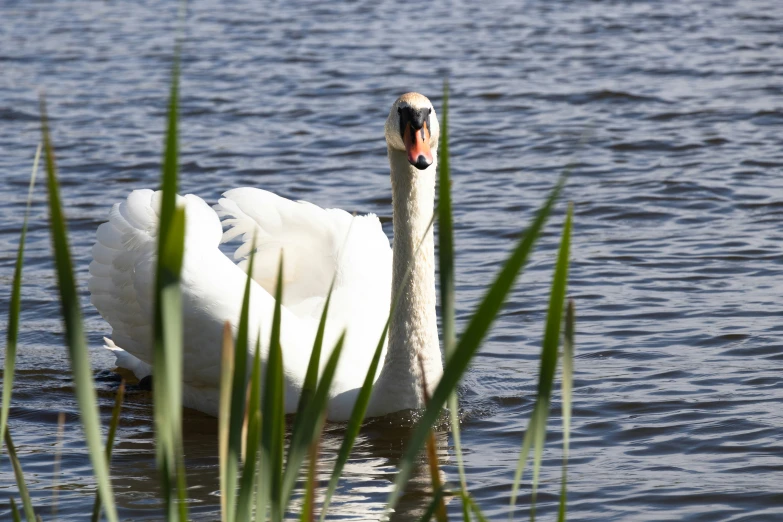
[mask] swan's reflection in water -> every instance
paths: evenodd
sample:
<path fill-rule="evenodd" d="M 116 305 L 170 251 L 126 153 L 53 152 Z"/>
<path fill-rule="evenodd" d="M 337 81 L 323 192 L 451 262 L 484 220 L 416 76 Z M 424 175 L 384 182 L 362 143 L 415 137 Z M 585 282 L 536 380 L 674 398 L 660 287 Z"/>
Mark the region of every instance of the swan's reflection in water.
<path fill-rule="evenodd" d="M 344 470 L 329 510 L 331 520 L 376 520 L 381 517 L 396 474 L 396 464 L 403 453 L 414 424 L 410 412 L 392 417 L 371 420 L 363 427 Z M 130 394 L 126 402 L 121 429 L 113 455 L 111 470 L 121 519 L 159 520 L 162 512 L 158 474 L 155 463 L 151 394 L 138 392 Z M 186 457 L 189 508 L 192 520 L 215 520 L 219 518 L 220 498 L 217 420 L 192 410 L 184 410 L 183 433 Z M 424 513 L 432 499 L 429 469 L 422 455 L 391 520 L 416 520 Z M 317 515 L 345 430 L 343 423 L 329 423 L 324 428 L 317 471 L 319 486 L 316 510 Z M 441 429 L 436 432 L 439 460 L 443 464 L 448 461 L 448 433 Z M 298 517 L 302 501 L 302 489 L 298 488 L 289 507 L 290 518 Z M 290 437 L 291 418 L 286 435 Z"/>

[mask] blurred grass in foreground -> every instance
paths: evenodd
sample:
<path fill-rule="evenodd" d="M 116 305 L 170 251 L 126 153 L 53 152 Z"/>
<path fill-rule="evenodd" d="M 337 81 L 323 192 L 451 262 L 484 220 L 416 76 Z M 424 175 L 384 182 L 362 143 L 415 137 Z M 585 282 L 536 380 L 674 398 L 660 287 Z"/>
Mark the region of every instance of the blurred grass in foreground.
<path fill-rule="evenodd" d="M 248 276 L 236 340 L 227 324 L 223 345 L 219 431 L 221 502 L 221 521 L 282 520 L 289 508 L 295 486 L 308 459 L 301 520 L 315 520 L 315 463 L 332 381 L 345 337 L 343 333 L 321 372 L 319 366 L 331 289 L 322 314 L 287 452 L 284 445 L 283 358 L 280 342 L 283 265 L 281 257 L 275 294 L 276 301 L 265 376 L 261 377 L 259 346 L 248 346 L 250 272 Z M 461 452 L 456 388 L 494 321 L 534 247 L 566 180 L 562 176 L 501 269 L 459 336 L 455 334 L 454 253 L 450 190 L 450 162 L 448 144 L 448 90 L 444 87 L 437 214 L 440 246 L 439 261 L 445 371 L 410 438 L 385 510 L 388 516 L 402 494 L 423 447 L 430 441 L 427 453 L 433 483 L 433 499 L 422 520 L 436 516 L 439 522 L 447 520 L 444 497 L 455 496 L 461 500 L 463 520 L 485 520 L 481 510 L 470 495 Z M 153 391 L 157 460 L 167 521 L 187 521 L 185 470 L 182 442 L 182 328 L 180 274 L 184 252 L 185 212 L 176 205 L 178 150 L 178 89 L 179 61 L 177 52 L 173 69 L 162 177 L 163 200 L 161 214 L 155 289 L 154 367 L 156 376 Z M 92 519 L 97 519 L 101 508 L 108 521 L 118 520 L 108 466 L 122 398 L 118 397 L 106 447 L 101 444 L 97 403 L 73 273 L 44 100 L 41 109 L 52 238 L 64 322 L 77 399 L 98 488 Z M 560 344 L 566 294 L 572 213 L 569 207 L 564 225 L 553 279 L 543 343 L 537 398 L 521 449 L 518 468 L 510 488 L 510 518 L 530 450 L 534 451 L 531 518 L 535 517 L 536 492 Z M 347 427 L 321 506 L 320 518 L 323 522 L 341 474 L 362 425 L 388 327 L 387 321 Z M 562 391 L 563 413 L 563 475 L 558 520 L 566 520 L 566 476 L 573 368 L 574 307 L 570 302 L 566 314 Z M 430 432 L 448 405 L 459 474 L 459 488 L 453 492 L 443 484 Z M 9 330 L 1 428 L 13 465 L 25 516 L 31 522 L 36 518 L 6 423 L 16 351 L 16 330 Z M 9 325 L 17 325 L 20 308 L 18 304 L 25 230 L 23 226 L 12 295 L 18 300 L 10 309 Z M 254 354 L 249 380 L 246 366 L 249 353 Z M 12 498 L 12 513 L 19 516 Z"/>

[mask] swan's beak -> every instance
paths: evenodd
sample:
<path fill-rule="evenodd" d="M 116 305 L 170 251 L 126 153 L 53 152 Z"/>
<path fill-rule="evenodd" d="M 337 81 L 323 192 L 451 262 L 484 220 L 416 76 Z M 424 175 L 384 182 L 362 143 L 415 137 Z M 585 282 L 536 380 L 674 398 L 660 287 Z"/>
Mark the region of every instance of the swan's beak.
<path fill-rule="evenodd" d="M 428 143 L 429 133 L 426 123 L 418 130 L 414 130 L 409 122 L 406 126 L 403 138 L 409 162 L 419 170 L 424 170 L 432 164 L 433 160 L 431 149 Z"/>

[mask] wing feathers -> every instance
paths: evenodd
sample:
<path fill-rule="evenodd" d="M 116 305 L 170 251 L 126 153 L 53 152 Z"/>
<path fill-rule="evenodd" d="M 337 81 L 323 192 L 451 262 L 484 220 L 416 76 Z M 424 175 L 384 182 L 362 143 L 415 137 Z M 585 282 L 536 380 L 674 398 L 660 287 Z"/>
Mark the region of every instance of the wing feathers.
<path fill-rule="evenodd" d="M 97 230 L 97 240 L 92 249 L 93 260 L 90 264 L 88 286 L 93 304 L 112 327 L 114 341 L 140 359 L 149 361 L 152 318 L 152 293 L 154 262 L 157 245 L 157 232 L 161 194 L 147 189 L 133 191 L 126 200 L 113 206 L 109 213 L 109 221 L 100 225 Z M 178 205 L 184 205 L 186 210 L 186 256 L 206 247 L 216 251 L 222 232 L 219 220 L 213 211 L 199 198 L 189 195 L 177 198 Z"/>
<path fill-rule="evenodd" d="M 357 270 L 354 265 L 346 266 L 345 255 L 349 249 L 350 263 L 362 262 L 362 258 L 373 259 L 377 257 L 384 258 L 390 255 L 389 244 L 375 215 L 355 217 L 340 209 L 324 209 L 308 202 L 295 202 L 257 188 L 238 188 L 226 192 L 214 208 L 223 220 L 224 231 L 222 243 L 240 237 L 243 243 L 234 251 L 234 258 L 243 270 L 247 270 L 248 259 L 255 238 L 257 248 L 253 272 L 254 279 L 270 293 L 274 290 L 278 260 L 283 251 L 285 282 L 284 305 L 291 306 L 316 298 L 324 299 L 333 277 L 338 276 L 338 285 L 362 284 L 363 276 L 376 274 L 374 270 Z M 356 256 L 356 250 L 363 255 Z M 377 267 L 382 271 L 387 268 Z"/>

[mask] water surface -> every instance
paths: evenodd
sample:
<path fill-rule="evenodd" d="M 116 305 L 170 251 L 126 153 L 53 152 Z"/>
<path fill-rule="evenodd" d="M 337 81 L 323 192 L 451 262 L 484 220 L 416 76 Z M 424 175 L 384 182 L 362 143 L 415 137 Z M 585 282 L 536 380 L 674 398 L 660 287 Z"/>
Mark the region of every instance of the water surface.
<path fill-rule="evenodd" d="M 625 520 L 755 521 L 783 519 L 783 414 L 783 307 L 780 300 L 783 277 L 783 86 L 783 8 L 777 0 L 740 2 L 708 0 L 690 2 L 614 1 L 435 2 L 414 6 L 390 2 L 351 2 L 338 5 L 264 2 L 231 4 L 203 0 L 190 3 L 182 68 L 182 188 L 213 202 L 228 188 L 250 184 L 324 206 L 380 215 L 390 236 L 391 200 L 382 128 L 389 106 L 401 92 L 420 90 L 439 107 L 442 79 L 450 77 L 459 322 L 462 326 L 519 234 L 562 170 L 574 167 L 564 197 L 538 250 L 469 373 L 461 397 L 468 480 L 475 497 L 493 519 L 505 515 L 518 450 L 533 402 L 549 280 L 566 200 L 574 202 L 575 218 L 570 293 L 577 306 L 578 338 L 569 491 L 571 521 Z M 45 88 L 79 282 L 84 291 L 92 242 L 111 205 L 134 189 L 157 186 L 176 13 L 172 2 L 7 2 L 0 5 L 0 198 L 0 320 L 4 321 L 30 166 L 39 135 L 37 95 Z M 43 190 L 39 189 L 32 217 L 25 276 L 19 369 L 10 422 L 36 506 L 50 519 L 59 411 L 66 414 L 56 507 L 61 520 L 81 520 L 91 506 L 95 488 L 78 421 L 51 266 Z M 111 469 L 122 519 L 154 520 L 160 517 L 149 394 L 138 391 L 128 395 Z M 370 519 L 378 516 L 408 432 L 392 421 L 376 421 L 363 432 L 331 512 L 336 519 Z M 216 422 L 196 412 L 185 412 L 189 496 L 194 520 L 215 520 L 219 509 Z M 539 514 L 552 520 L 559 490 L 560 438 L 558 398 L 543 466 Z M 112 358 L 98 348 L 108 329 L 83 293 L 95 371 L 112 369 Z M 414 520 L 426 503 L 426 474 L 422 469 L 400 507 L 399 519 Z M 8 460 L 0 462 L 0 518 L 8 517 L 6 497 L 17 494 Z M 324 448 L 324 477 L 341 439 L 341 425 L 329 425 Z M 448 433 L 439 436 L 442 465 L 451 480 L 457 477 Z M 98 382 L 103 414 L 108 418 L 114 383 Z M 526 478 L 518 516 L 527 516 L 530 487 Z"/>

